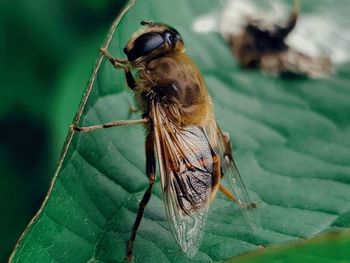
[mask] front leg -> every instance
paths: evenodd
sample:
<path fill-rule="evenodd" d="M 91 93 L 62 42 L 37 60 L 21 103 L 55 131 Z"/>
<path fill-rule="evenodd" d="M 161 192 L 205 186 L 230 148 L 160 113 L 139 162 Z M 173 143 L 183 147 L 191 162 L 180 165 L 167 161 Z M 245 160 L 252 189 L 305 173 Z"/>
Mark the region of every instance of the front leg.
<path fill-rule="evenodd" d="M 76 124 L 74 124 L 70 125 L 70 130 L 77 132 L 83 133 L 88 132 L 94 131 L 99 129 L 103 129 L 121 126 L 133 125 L 140 124 L 146 124 L 150 121 L 148 117 L 143 117 L 145 118 L 134 120 L 123 120 L 115 121 L 97 125 L 82 127 L 76 126 Z"/>
<path fill-rule="evenodd" d="M 132 90 L 134 90 L 136 86 L 136 82 L 131 72 L 130 67 L 126 64 L 128 64 L 128 60 L 126 59 L 113 58 L 109 52 L 106 48 L 100 48 L 100 53 L 106 57 L 112 64 L 115 68 L 121 68 L 121 66 L 124 70 L 125 75 L 127 84 Z"/>

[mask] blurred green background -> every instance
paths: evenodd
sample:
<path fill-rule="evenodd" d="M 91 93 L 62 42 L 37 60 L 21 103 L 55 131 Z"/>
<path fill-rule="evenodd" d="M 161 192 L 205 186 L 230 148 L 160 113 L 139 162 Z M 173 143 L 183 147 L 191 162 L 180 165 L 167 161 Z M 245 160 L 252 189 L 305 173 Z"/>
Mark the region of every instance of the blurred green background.
<path fill-rule="evenodd" d="M 5 262 L 23 230 L 38 209 L 45 195 L 56 166 L 64 140 L 90 75 L 98 50 L 115 16 L 125 4 L 126 0 L 44 0 L 0 0 L 0 44 L 1 68 L 0 125 L 0 228 L 0 261 Z"/>

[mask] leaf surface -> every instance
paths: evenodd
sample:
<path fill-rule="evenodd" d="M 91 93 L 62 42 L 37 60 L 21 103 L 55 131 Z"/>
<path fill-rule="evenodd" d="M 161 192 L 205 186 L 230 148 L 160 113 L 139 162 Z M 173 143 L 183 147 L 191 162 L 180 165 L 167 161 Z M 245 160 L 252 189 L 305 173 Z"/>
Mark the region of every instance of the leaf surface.
<path fill-rule="evenodd" d="M 279 262 L 288 263 L 298 262 L 319 263 L 326 263 L 349 262 L 350 254 L 349 248 L 350 240 L 349 231 L 345 231 L 341 232 L 333 232 L 324 234 L 311 239 L 311 240 L 300 242 L 294 244 L 282 245 L 272 247 L 267 250 L 262 249 L 233 259 L 226 262 L 243 263 L 253 263 L 257 262 L 262 263 L 268 262 L 269 263 Z"/>

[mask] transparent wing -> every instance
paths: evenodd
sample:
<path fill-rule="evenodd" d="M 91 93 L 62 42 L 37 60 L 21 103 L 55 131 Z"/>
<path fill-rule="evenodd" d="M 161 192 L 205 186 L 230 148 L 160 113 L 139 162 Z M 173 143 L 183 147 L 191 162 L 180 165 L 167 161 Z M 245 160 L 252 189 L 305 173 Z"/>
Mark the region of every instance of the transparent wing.
<path fill-rule="evenodd" d="M 184 252 L 190 256 L 194 256 L 199 248 L 203 234 L 203 230 L 208 212 L 212 182 L 213 165 L 212 154 L 208 140 L 202 128 L 195 126 L 178 127 L 170 120 L 166 116 L 166 111 L 158 103 L 152 102 L 152 118 L 154 126 L 156 148 L 158 157 L 163 194 L 166 211 L 173 235 L 177 242 Z"/>
<path fill-rule="evenodd" d="M 232 155 L 232 151 L 231 146 L 228 135 L 224 132 L 223 132 L 214 120 L 206 129 L 206 133 L 212 147 L 216 153 L 220 155 L 221 161 L 221 166 L 223 177 L 224 185 L 226 185 L 233 194 L 236 199 L 239 206 L 240 210 L 250 226 L 255 227 L 259 222 L 259 218 L 256 209 L 252 209 L 252 205 L 256 205 L 250 198 L 244 183 L 235 163 Z"/>

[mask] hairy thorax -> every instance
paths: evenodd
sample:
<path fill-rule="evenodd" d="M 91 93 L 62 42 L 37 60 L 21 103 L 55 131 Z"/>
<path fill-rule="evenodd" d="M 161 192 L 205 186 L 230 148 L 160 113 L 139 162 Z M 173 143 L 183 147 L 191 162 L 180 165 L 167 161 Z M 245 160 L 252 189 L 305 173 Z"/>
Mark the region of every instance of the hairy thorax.
<path fill-rule="evenodd" d="M 155 99 L 161 106 L 167 114 L 167 118 L 171 119 L 178 124 L 182 126 L 191 124 L 196 125 L 200 125 L 204 122 L 208 121 L 207 119 L 211 117 L 211 102 L 206 90 L 204 82 L 198 70 L 190 58 L 183 53 L 170 56 L 164 56 L 153 60 L 148 63 L 138 72 L 139 78 L 137 82 L 136 93 L 136 98 L 142 110 L 147 113 L 149 108 L 147 105 L 151 99 Z"/>

